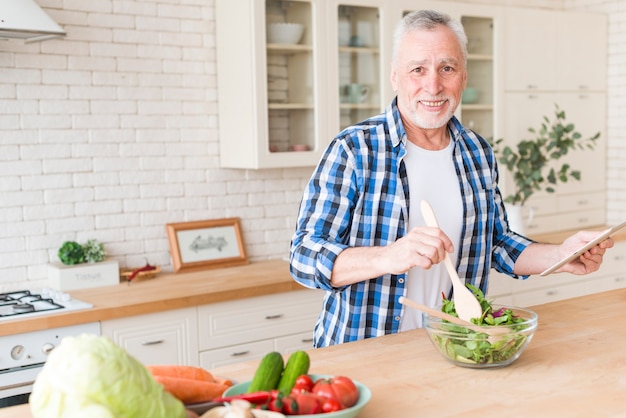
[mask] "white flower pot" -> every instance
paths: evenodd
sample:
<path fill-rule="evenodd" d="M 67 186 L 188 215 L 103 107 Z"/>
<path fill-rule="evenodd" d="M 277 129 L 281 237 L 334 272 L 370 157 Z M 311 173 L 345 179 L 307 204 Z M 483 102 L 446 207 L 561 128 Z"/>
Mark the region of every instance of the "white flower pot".
<path fill-rule="evenodd" d="M 117 260 L 106 260 L 98 263 L 84 263 L 73 265 L 65 265 L 61 263 L 53 263 L 48 265 L 48 271 L 49 287 L 63 291 L 97 287 L 115 285 L 119 284 L 120 279 L 119 266 Z"/>

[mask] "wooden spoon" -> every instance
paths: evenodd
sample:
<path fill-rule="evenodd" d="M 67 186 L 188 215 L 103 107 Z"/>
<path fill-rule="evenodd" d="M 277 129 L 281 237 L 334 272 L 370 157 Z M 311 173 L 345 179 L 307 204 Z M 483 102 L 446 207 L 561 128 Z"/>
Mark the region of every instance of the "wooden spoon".
<path fill-rule="evenodd" d="M 482 314 L 482 309 L 480 304 L 474 295 L 465 285 L 460 279 L 456 270 L 452 262 L 447 252 L 444 262 L 452 282 L 455 306 L 458 317 L 468 322 L 473 318 L 479 318 Z M 431 227 L 435 227 L 440 228 L 434 212 L 430 204 L 426 200 L 421 200 L 421 213 L 427 225 Z"/>
<path fill-rule="evenodd" d="M 489 340 L 492 344 L 496 341 L 492 337 L 504 334 L 510 331 L 507 327 L 497 326 L 481 326 L 446 313 L 429 307 L 402 296 L 399 299 L 399 303 L 429 314 L 430 315 L 467 328 L 480 333 L 485 333 L 490 335 Z"/>

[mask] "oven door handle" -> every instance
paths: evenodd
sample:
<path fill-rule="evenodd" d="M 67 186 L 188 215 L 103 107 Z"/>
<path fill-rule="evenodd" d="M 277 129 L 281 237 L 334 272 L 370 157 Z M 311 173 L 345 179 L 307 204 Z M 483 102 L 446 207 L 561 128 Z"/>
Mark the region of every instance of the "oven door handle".
<path fill-rule="evenodd" d="M 7 385 L 0 387 L 0 393 L 3 391 L 8 390 L 31 386 L 34 384 L 34 379 L 33 381 L 23 382 Z"/>

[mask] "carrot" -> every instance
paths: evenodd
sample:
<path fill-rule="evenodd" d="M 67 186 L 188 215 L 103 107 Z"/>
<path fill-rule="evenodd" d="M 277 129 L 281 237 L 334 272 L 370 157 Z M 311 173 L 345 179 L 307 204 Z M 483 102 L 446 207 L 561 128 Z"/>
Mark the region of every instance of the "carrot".
<path fill-rule="evenodd" d="M 165 390 L 184 403 L 195 403 L 208 401 L 220 397 L 226 390 L 230 386 L 223 384 L 210 381 L 204 381 L 195 379 L 181 378 L 167 376 L 155 375 L 154 380 L 163 385 Z"/>
<path fill-rule="evenodd" d="M 208 371 L 199 367 L 179 365 L 149 365 L 146 366 L 153 376 L 163 376 L 168 377 L 183 378 L 213 382 L 215 379 L 213 375 Z"/>

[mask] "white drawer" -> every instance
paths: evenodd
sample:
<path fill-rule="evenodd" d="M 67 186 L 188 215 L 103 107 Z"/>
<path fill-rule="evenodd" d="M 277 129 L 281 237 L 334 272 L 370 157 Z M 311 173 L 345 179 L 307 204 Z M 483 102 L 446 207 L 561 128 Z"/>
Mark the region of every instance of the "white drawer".
<path fill-rule="evenodd" d="M 557 205 L 557 201 L 553 195 L 546 196 L 534 196 L 530 198 L 524 206 L 523 211 L 524 216 L 528 217 L 532 208 L 533 216 L 544 216 L 558 212 Z"/>
<path fill-rule="evenodd" d="M 299 350 L 308 350 L 313 348 L 313 328 L 310 331 L 303 333 L 288 336 L 275 339 L 275 350 L 285 355 L 293 352 Z"/>
<path fill-rule="evenodd" d="M 517 280 L 503 274 L 492 270 L 489 277 L 489 283 L 487 293 L 488 298 L 492 298 L 497 296 L 511 293 L 513 289 L 513 282 Z"/>
<path fill-rule="evenodd" d="M 583 282 L 574 282 L 564 285 L 524 292 L 515 293 L 513 296 L 515 306 L 524 307 L 532 306 L 565 299 L 581 296 L 587 294 L 587 287 L 586 282 L 582 281 Z"/>
<path fill-rule="evenodd" d="M 322 291 L 308 290 L 303 290 L 221 303 L 212 304 L 198 307 L 199 349 L 204 350 L 235 345 L 312 331 L 321 310 Z"/>
<path fill-rule="evenodd" d="M 545 215 L 541 216 L 535 215 L 530 223 L 526 226 L 525 231 L 525 235 L 530 236 L 543 233 L 552 232 L 559 229 L 559 220 L 561 216 L 556 214 L 552 214 L 550 215 Z"/>
<path fill-rule="evenodd" d="M 590 281 L 586 282 L 587 286 L 587 293 L 590 294 L 624 288 L 626 287 L 626 271 L 624 274 L 617 276 L 604 277 L 600 278 Z"/>
<path fill-rule="evenodd" d="M 601 191 L 599 192 L 568 195 L 561 195 L 557 197 L 558 209 L 561 212 L 573 212 L 581 210 L 604 208 L 606 199 L 605 192 Z"/>
<path fill-rule="evenodd" d="M 204 351 L 200 353 L 199 358 L 201 367 L 207 369 L 211 369 L 229 364 L 242 362 L 255 359 L 260 359 L 268 353 L 274 351 L 274 340 L 264 340 L 251 343 L 216 349 Z"/>
<path fill-rule="evenodd" d="M 499 295 L 494 297 L 490 297 L 489 300 L 494 302 L 493 303 L 495 304 L 505 306 L 515 306 L 514 300 L 514 296 L 511 294 L 508 294 L 504 295 Z"/>
<path fill-rule="evenodd" d="M 579 210 L 572 212 L 563 212 L 559 218 L 557 224 L 560 230 L 578 229 L 606 224 L 606 218 L 604 209 L 587 209 L 585 210 Z"/>
<path fill-rule="evenodd" d="M 104 321 L 100 322 L 102 334 L 108 337 L 144 364 L 171 364 L 198 365 L 197 326 L 196 308 L 184 308 Z"/>

